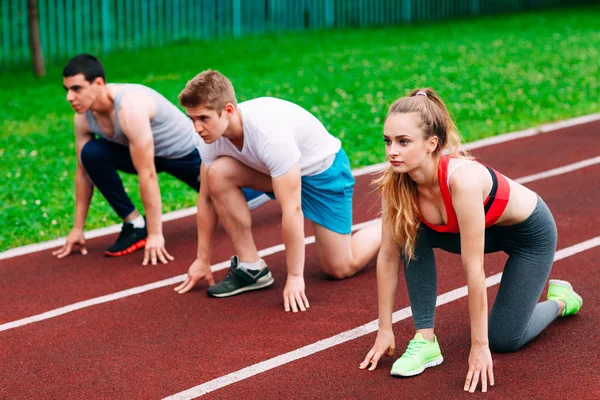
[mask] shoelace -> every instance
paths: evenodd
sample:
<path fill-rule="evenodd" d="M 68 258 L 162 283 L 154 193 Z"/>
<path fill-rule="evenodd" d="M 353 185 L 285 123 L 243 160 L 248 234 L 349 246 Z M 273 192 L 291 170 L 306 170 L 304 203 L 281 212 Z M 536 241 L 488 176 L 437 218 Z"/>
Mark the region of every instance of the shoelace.
<path fill-rule="evenodd" d="M 418 341 L 414 339 L 410 341 L 408 346 L 405 352 L 402 357 L 406 356 L 409 357 L 414 355 L 418 353 L 418 352 L 426 343 L 422 341 Z"/>
<path fill-rule="evenodd" d="M 232 259 L 230 263 L 230 267 L 226 276 L 224 279 L 225 280 L 226 280 L 235 274 L 236 267 L 234 262 L 233 259 Z"/>

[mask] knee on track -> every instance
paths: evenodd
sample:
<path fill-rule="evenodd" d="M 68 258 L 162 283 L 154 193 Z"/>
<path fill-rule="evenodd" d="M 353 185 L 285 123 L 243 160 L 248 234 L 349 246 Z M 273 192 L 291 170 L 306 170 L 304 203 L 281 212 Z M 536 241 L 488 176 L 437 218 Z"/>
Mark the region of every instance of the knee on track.
<path fill-rule="evenodd" d="M 512 338 L 495 334 L 493 332 L 489 332 L 489 344 L 490 350 L 495 352 L 500 353 L 514 352 L 522 347 L 521 338 Z"/>
<path fill-rule="evenodd" d="M 329 262 L 327 263 L 323 263 L 322 268 L 323 271 L 329 278 L 339 280 L 351 277 L 357 272 L 353 269 L 351 265 L 347 263 L 337 262 L 333 263 Z"/>

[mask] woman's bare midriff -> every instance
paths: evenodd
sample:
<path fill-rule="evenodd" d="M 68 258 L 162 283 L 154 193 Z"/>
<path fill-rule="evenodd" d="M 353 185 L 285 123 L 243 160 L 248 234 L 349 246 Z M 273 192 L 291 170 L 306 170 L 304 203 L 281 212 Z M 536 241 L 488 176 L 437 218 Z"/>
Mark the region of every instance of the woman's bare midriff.
<path fill-rule="evenodd" d="M 522 185 L 508 178 L 507 178 L 510 188 L 510 194 L 509 201 L 502 215 L 498 220 L 495 225 L 504 226 L 510 226 L 521 222 L 528 218 L 536 207 L 537 201 L 537 197 L 536 193 Z"/>

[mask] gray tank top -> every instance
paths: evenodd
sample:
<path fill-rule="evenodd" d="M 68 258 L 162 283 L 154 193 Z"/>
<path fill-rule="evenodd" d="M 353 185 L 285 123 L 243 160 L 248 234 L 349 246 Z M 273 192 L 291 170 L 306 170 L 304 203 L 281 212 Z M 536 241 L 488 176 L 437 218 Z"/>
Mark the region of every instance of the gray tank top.
<path fill-rule="evenodd" d="M 197 148 L 201 139 L 197 134 L 192 123 L 183 112 L 159 93 L 149 87 L 139 84 L 122 84 L 114 99 L 115 127 L 113 137 L 107 137 L 101 130 L 96 119 L 91 110 L 86 111 L 86 118 L 90 132 L 99 135 L 109 141 L 129 147 L 128 138 L 121 132 L 118 116 L 122 99 L 125 94 L 134 90 L 144 92 L 155 99 L 157 106 L 154 118 L 150 121 L 154 142 L 155 156 L 169 159 L 180 158 L 187 155 Z"/>

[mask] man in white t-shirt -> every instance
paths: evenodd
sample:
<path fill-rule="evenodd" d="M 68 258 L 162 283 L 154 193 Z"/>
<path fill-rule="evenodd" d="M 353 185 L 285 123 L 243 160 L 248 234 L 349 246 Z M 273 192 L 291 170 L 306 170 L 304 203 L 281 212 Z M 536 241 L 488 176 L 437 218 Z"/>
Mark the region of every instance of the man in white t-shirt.
<path fill-rule="evenodd" d="M 201 186 L 198 201 L 198 249 L 196 261 L 190 266 L 186 281 L 174 289 L 180 293 L 188 292 L 200 279 L 206 279 L 211 286 L 207 293 L 214 297 L 226 297 L 271 286 L 273 279 L 264 261 L 259 257 L 251 232 L 251 217 L 240 188 L 247 187 L 266 192 L 280 203 L 282 211 L 282 237 L 286 248 L 287 278 L 283 295 L 285 311 L 305 311 L 309 304 L 305 294 L 304 272 L 305 254 L 303 216 L 313 222 L 317 250 L 322 269 L 326 274 L 339 279 L 351 276 L 365 266 L 378 250 L 381 242 L 381 224 L 371 225 L 351 236 L 353 179 L 347 157 L 339 140 L 330 134 L 319 120 L 300 106 L 280 99 L 264 97 L 237 104 L 234 88 L 229 80 L 217 71 L 207 70 L 194 77 L 180 94 L 179 99 L 204 142 L 200 147 L 202 162 L 201 181 L 209 183 Z M 210 269 L 210 253 L 213 233 L 219 217 L 238 255 L 231 257 L 231 267 L 225 279 L 215 286 Z"/>

